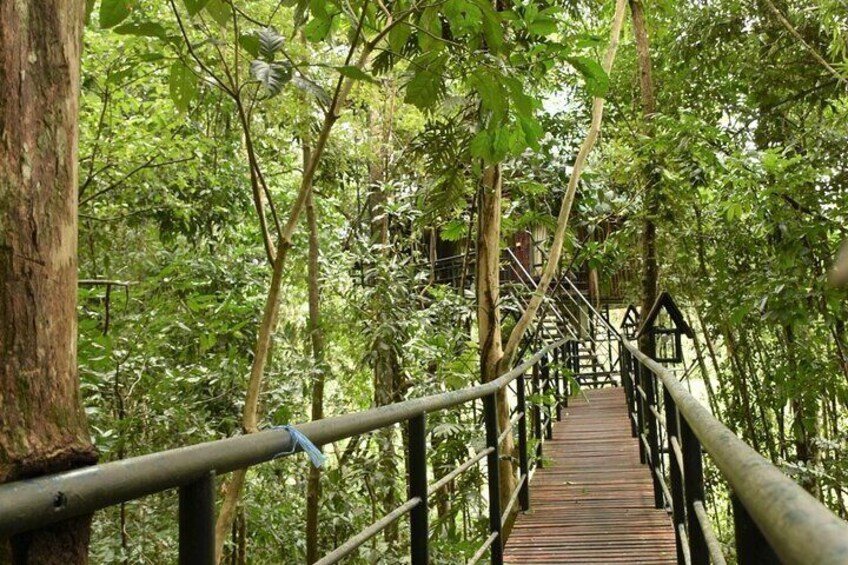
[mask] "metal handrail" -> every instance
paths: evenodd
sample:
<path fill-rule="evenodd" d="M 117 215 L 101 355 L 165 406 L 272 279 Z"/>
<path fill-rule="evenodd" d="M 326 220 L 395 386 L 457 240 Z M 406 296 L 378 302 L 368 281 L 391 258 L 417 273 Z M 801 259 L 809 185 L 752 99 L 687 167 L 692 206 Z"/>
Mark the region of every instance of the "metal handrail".
<path fill-rule="evenodd" d="M 824 564 L 848 562 L 848 524 L 840 519 L 805 490 L 739 438 L 709 412 L 668 370 L 639 351 L 636 345 L 622 338 L 621 343 L 635 360 L 655 375 L 672 398 L 680 419 L 686 423 L 712 460 L 756 526 L 779 558 L 786 563 L 809 563 Z"/>
<path fill-rule="evenodd" d="M 212 472 L 218 475 L 259 464 L 293 452 L 293 442 L 290 433 L 283 429 L 271 429 L 252 434 L 194 445 L 73 470 L 66 472 L 0 485 L 0 539 L 23 532 L 91 513 L 103 508 L 191 483 Z M 370 432 L 426 414 L 442 410 L 492 395 L 524 373 L 552 350 L 563 345 L 566 340 L 560 340 L 541 349 L 526 361 L 490 382 L 472 387 L 405 401 L 357 413 L 343 415 L 297 425 L 297 429 L 318 446 Z"/>

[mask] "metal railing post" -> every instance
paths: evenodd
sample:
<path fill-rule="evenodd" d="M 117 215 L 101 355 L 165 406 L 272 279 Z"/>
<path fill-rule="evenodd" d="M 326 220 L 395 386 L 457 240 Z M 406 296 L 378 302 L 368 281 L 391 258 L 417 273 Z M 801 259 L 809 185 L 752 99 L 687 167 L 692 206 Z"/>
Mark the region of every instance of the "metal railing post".
<path fill-rule="evenodd" d="M 571 394 L 571 389 L 572 383 L 571 379 L 563 375 L 563 387 L 564 405 L 567 409 L 569 405 L 569 398 Z M 561 346 L 561 356 L 564 366 L 570 369 L 571 365 L 571 358 L 569 352 L 571 342 L 569 341 Z"/>
<path fill-rule="evenodd" d="M 733 511 L 737 561 L 738 565 L 769 565 L 781 562 L 735 493 L 731 493 L 731 499 Z"/>
<path fill-rule="evenodd" d="M 552 352 L 553 356 L 554 370 L 554 386 L 556 402 L 556 417 L 557 421 L 562 421 L 562 399 L 563 397 L 561 383 L 562 379 L 561 356 L 559 348 L 554 348 Z"/>
<path fill-rule="evenodd" d="M 645 434 L 646 428 L 645 414 L 647 410 L 646 402 L 639 390 L 641 388 L 644 390 L 643 382 L 645 381 L 644 374 L 647 370 L 641 362 L 637 361 L 634 365 L 634 377 L 635 375 L 634 385 L 635 405 L 637 420 L 636 428 L 637 427 L 640 461 L 643 465 L 647 463 L 647 454 L 645 444 L 642 440 L 642 436 Z"/>
<path fill-rule="evenodd" d="M 657 407 L 656 377 L 651 370 L 643 367 L 642 387 L 647 398 L 644 408 L 644 413 L 646 420 L 648 446 L 650 450 L 650 465 L 654 488 L 654 498 L 655 506 L 658 510 L 664 507 L 664 497 L 661 484 L 661 468 L 660 459 L 661 455 L 659 445 L 658 422 L 654 411 Z"/>
<path fill-rule="evenodd" d="M 543 468 L 543 451 L 542 418 L 541 408 L 539 403 L 536 399 L 533 403 L 533 431 L 534 438 L 537 442 L 536 447 L 536 464 L 537 468 Z M 532 372 L 533 384 L 533 393 L 537 399 L 541 392 L 539 380 L 539 365 L 534 363 Z"/>
<path fill-rule="evenodd" d="M 210 472 L 192 482 L 179 487 L 179 565 L 215 565 L 215 484 L 214 473 Z"/>
<path fill-rule="evenodd" d="M 612 344 L 613 340 L 613 336 L 609 330 L 609 325 L 610 313 L 609 304 L 606 303 L 604 312 L 600 315 L 605 322 L 605 331 L 607 343 L 608 360 L 610 365 L 609 369 L 611 373 L 614 372 L 614 359 L 612 355 L 613 346 Z"/>
<path fill-rule="evenodd" d="M 408 440 L 409 444 L 408 463 L 408 494 L 410 499 L 417 497 L 421 502 L 410 511 L 410 552 L 412 565 L 427 565 L 429 561 L 429 552 L 428 543 L 429 537 L 428 514 L 428 495 L 426 449 L 426 414 L 422 414 L 408 420 Z"/>
<path fill-rule="evenodd" d="M 675 538 L 678 563 L 686 563 L 686 557 L 681 528 L 685 528 L 685 508 L 682 471 L 678 457 L 682 460 L 682 450 L 678 451 L 679 444 L 678 414 L 674 400 L 669 391 L 663 386 L 664 409 L 666 424 L 666 431 L 670 482 L 672 501 L 672 516 L 675 529 Z"/>
<path fill-rule="evenodd" d="M 627 406 L 627 411 L 628 419 L 631 430 L 632 437 L 637 438 L 638 436 L 634 417 L 635 413 L 634 408 L 634 396 L 635 392 L 630 352 L 623 348 L 620 359 L 621 373 L 621 378 L 624 389 Z"/>
<path fill-rule="evenodd" d="M 530 507 L 529 476 L 529 467 L 527 449 L 527 424 L 528 414 L 526 404 L 525 376 L 521 375 L 516 379 L 517 406 L 518 412 L 522 414 L 518 422 L 518 432 L 519 464 L 521 475 L 524 478 L 519 495 L 519 503 L 521 511 L 527 511 Z"/>
<path fill-rule="evenodd" d="M 703 466 L 701 445 L 685 418 L 680 417 L 678 421 L 683 459 L 683 476 L 687 523 L 687 527 L 690 555 L 692 565 L 709 565 L 710 559 L 706 541 L 695 511 L 695 502 L 703 503 L 705 498 L 704 493 Z"/>
<path fill-rule="evenodd" d="M 551 440 L 553 436 L 553 410 L 549 401 L 551 392 L 550 367 L 547 355 L 544 355 L 540 361 L 541 367 L 540 369 L 543 386 L 543 390 L 545 397 L 545 410 L 547 417 L 545 428 L 545 440 Z"/>
<path fill-rule="evenodd" d="M 497 534 L 497 539 L 495 539 L 490 548 L 491 565 L 503 565 L 503 545 L 501 523 L 499 468 L 498 421 L 497 412 L 496 393 L 484 397 L 486 441 L 488 447 L 492 448 L 492 452 L 487 456 L 489 512 L 490 534 Z"/>

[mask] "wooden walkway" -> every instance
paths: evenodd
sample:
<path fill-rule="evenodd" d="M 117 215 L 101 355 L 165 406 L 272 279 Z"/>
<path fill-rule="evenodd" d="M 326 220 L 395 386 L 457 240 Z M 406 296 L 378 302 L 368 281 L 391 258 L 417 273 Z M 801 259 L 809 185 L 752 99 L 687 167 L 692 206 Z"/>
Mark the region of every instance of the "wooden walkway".
<path fill-rule="evenodd" d="M 675 542 L 672 523 L 665 511 L 654 509 L 652 483 L 648 467 L 640 464 L 637 441 L 631 436 L 622 387 L 586 391 L 589 403 L 581 397 L 572 398 L 571 407 L 564 409 L 563 422 L 555 423 L 553 439 L 543 444 L 546 466 L 531 477 L 531 511 L 519 515 L 506 545 L 505 563 L 579 564 L 586 563 L 670 564 L 676 563 Z"/>

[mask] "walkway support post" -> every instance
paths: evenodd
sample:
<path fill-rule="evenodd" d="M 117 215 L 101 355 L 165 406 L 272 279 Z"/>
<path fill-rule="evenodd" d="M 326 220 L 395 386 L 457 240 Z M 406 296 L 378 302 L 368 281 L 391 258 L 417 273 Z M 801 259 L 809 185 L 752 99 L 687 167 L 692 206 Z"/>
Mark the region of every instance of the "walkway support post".
<path fill-rule="evenodd" d="M 634 376 L 631 357 L 629 351 L 622 349 L 620 361 L 622 384 L 624 388 L 627 405 L 628 419 L 631 430 L 631 437 L 638 438 L 636 422 L 635 417 L 636 413 L 635 406 L 635 395 Z"/>
<path fill-rule="evenodd" d="M 554 367 L 554 385 L 556 405 L 556 418 L 558 422 L 562 420 L 562 404 L 563 392 L 562 381 L 561 354 L 559 348 L 554 348 L 552 352 Z"/>
<path fill-rule="evenodd" d="M 573 367 L 570 354 L 569 355 L 571 340 L 561 346 L 560 354 L 565 367 L 570 371 Z M 564 402 L 564 407 L 569 407 L 569 399 L 571 392 L 571 388 L 573 375 L 564 375 L 563 378 Z"/>
<path fill-rule="evenodd" d="M 735 493 L 731 493 L 731 501 L 733 510 L 735 541 L 738 565 L 767 565 L 781 562 Z"/>
<path fill-rule="evenodd" d="M 709 565 L 710 559 L 707 544 L 695 510 L 695 502 L 703 503 L 705 499 L 701 445 L 685 418 L 680 417 L 679 422 L 679 430 L 682 443 L 681 447 L 683 454 L 683 475 L 685 491 L 684 490 L 687 520 L 687 528 L 690 556 L 692 565 Z"/>
<path fill-rule="evenodd" d="M 648 379 L 644 375 L 647 370 L 639 361 L 634 366 L 634 374 L 635 378 L 634 383 L 635 404 L 637 419 L 637 433 L 640 457 L 640 461 L 643 465 L 647 463 L 647 454 L 645 445 L 647 442 L 645 415 L 648 409 L 647 403 L 640 390 L 644 391 L 644 381 Z"/>
<path fill-rule="evenodd" d="M 526 392 L 525 375 L 520 375 L 516 381 L 517 393 L 517 410 L 522 415 L 518 422 L 519 464 L 521 475 L 524 479 L 521 485 L 519 496 L 519 503 L 521 511 L 527 511 L 530 507 L 529 484 L 529 467 L 527 449 L 527 428 L 528 414 L 526 404 Z"/>
<path fill-rule="evenodd" d="M 647 426 L 647 438 L 650 451 L 650 464 L 654 487 L 654 499 L 656 508 L 661 509 L 665 507 L 661 481 L 661 469 L 658 422 L 655 412 L 658 405 L 656 377 L 650 369 L 644 367 L 642 386 L 646 396 L 645 409 L 645 414 Z"/>
<path fill-rule="evenodd" d="M 541 375 L 543 386 L 545 410 L 547 417 L 545 428 L 545 439 L 550 441 L 553 437 L 553 410 L 550 403 L 551 383 L 549 357 L 546 355 L 542 357 L 541 364 Z"/>
<path fill-rule="evenodd" d="M 408 464 L 408 493 L 409 499 L 420 498 L 420 503 L 410 511 L 410 552 L 412 565 L 428 565 L 429 557 L 428 495 L 426 452 L 426 415 L 422 414 L 408 420 L 408 439 L 409 443 Z"/>
<path fill-rule="evenodd" d="M 669 473 L 671 486 L 672 506 L 672 517 L 675 530 L 675 542 L 678 563 L 686 563 L 686 550 L 681 529 L 685 529 L 685 514 L 682 469 L 682 454 L 679 441 L 678 414 L 674 400 L 669 391 L 663 387 L 663 400 L 666 424 L 667 450 L 669 457 Z"/>
<path fill-rule="evenodd" d="M 215 565 L 215 484 L 214 473 L 210 472 L 191 482 L 179 487 L 179 565 Z"/>
<path fill-rule="evenodd" d="M 492 394 L 484 397 L 486 441 L 488 447 L 492 449 L 487 457 L 490 534 L 498 534 L 490 547 L 491 565 L 503 565 L 503 541 L 502 537 L 500 497 L 498 425 L 496 395 Z"/>
<path fill-rule="evenodd" d="M 533 389 L 533 393 L 537 398 L 532 402 L 533 406 L 533 434 L 536 441 L 536 468 L 543 468 L 543 453 L 542 416 L 540 404 L 538 400 L 541 390 L 539 379 L 539 367 L 537 363 L 532 369 Z"/>

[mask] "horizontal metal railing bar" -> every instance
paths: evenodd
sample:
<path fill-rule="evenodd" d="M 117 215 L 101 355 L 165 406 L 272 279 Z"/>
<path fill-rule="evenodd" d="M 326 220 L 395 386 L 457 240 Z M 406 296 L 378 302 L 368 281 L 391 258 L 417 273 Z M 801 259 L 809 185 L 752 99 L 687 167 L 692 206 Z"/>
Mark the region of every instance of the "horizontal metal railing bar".
<path fill-rule="evenodd" d="M 647 437 L 645 433 L 641 433 L 639 436 L 642 443 L 644 447 L 646 459 L 651 463 L 653 463 L 652 459 L 650 446 Z"/>
<path fill-rule="evenodd" d="M 485 553 L 491 546 L 498 536 L 498 532 L 493 532 L 484 542 L 475 554 L 468 560 L 467 565 L 475 565 L 482 557 Z"/>
<path fill-rule="evenodd" d="M 711 560 L 714 565 L 727 565 L 722 549 L 705 508 L 701 501 L 696 500 L 693 505 L 697 520 L 706 542 L 709 555 Z"/>
<path fill-rule="evenodd" d="M 639 385 L 637 385 L 636 388 L 637 392 L 638 392 L 645 402 L 648 402 L 648 398 L 646 393 L 643 388 Z"/>
<path fill-rule="evenodd" d="M 672 450 L 677 462 L 678 466 L 681 470 L 685 468 L 682 451 L 680 445 L 676 436 L 671 436 L 670 441 L 672 446 Z"/>
<path fill-rule="evenodd" d="M 187 484 L 211 471 L 220 475 L 268 461 L 293 451 L 290 433 L 283 429 L 272 429 L 255 433 L 121 460 L 61 473 L 0 485 L 0 538 L 6 537 L 94 512 L 103 508 Z M 541 349 L 523 363 L 490 382 L 467 388 L 405 401 L 361 412 L 343 415 L 297 425 L 297 429 L 318 446 L 370 432 L 425 414 L 446 409 L 493 394 L 525 372 L 551 350 L 564 344 L 567 340 L 560 340 Z M 63 504 L 59 507 L 54 503 L 60 492 Z"/>
<path fill-rule="evenodd" d="M 501 525 L 503 529 L 509 517 L 511 511 L 520 493 L 521 489 L 527 478 L 526 474 L 519 479 L 519 480 L 514 490 L 513 491 L 501 517 Z"/>
<path fill-rule="evenodd" d="M 652 472 L 654 472 L 658 480 L 658 484 L 659 484 L 663 494 L 665 503 L 664 506 L 669 513 L 673 513 L 673 507 L 672 498 L 668 484 L 666 482 L 665 477 L 661 471 L 659 467 L 652 467 Z"/>
<path fill-rule="evenodd" d="M 429 494 L 432 495 L 472 466 L 494 451 L 494 448 L 488 447 L 475 455 L 428 487 Z"/>
<path fill-rule="evenodd" d="M 500 445 L 510 432 L 511 433 L 516 423 L 521 420 L 524 416 L 524 412 L 520 412 L 514 415 L 510 422 L 508 426 L 498 437 L 497 444 Z"/>
<path fill-rule="evenodd" d="M 371 538 L 402 517 L 422 502 L 420 498 L 416 497 L 409 500 L 376 522 L 348 540 L 340 546 L 322 558 L 316 561 L 314 565 L 330 565 L 336 563 L 351 554 Z"/>
<path fill-rule="evenodd" d="M 666 369 L 640 352 L 634 344 L 624 340 L 623 344 L 637 360 L 656 374 L 673 398 L 679 414 L 688 424 L 764 536 L 781 560 L 788 564 L 803 563 L 840 563 L 848 560 L 848 523 L 841 520 L 805 490 L 739 438 L 720 422 Z"/>
<path fill-rule="evenodd" d="M 658 411 L 654 405 L 649 405 L 650 410 L 654 416 L 658 424 L 665 428 L 666 428 L 666 421 L 664 415 L 658 412 Z"/>
<path fill-rule="evenodd" d="M 689 549 L 689 545 L 687 533 L 685 527 L 683 523 L 679 523 L 677 527 L 677 533 L 681 543 L 683 549 L 683 553 L 684 561 L 685 565 L 691 565 L 691 555 Z"/>

